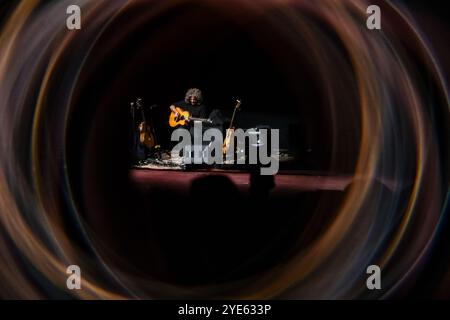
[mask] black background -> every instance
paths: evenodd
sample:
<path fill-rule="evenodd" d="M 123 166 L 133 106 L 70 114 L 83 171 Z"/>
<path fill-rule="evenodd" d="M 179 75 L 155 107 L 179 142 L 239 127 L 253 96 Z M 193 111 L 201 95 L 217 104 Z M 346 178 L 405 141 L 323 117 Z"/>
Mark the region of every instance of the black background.
<path fill-rule="evenodd" d="M 298 164 L 300 169 L 328 171 L 330 150 L 326 147 L 331 135 L 326 115 L 322 107 L 320 84 L 315 83 L 314 71 L 308 65 L 308 53 L 301 59 L 295 59 L 303 80 L 293 89 L 280 68 L 280 64 L 267 52 L 262 51 L 228 19 L 217 14 L 203 21 L 210 28 L 196 37 L 180 37 L 179 31 L 173 30 L 173 39 L 166 39 L 170 44 L 165 51 L 158 52 L 158 48 L 149 45 L 153 29 L 165 27 L 174 17 L 192 14 L 204 17 L 201 8 L 190 13 L 174 12 L 139 30 L 101 61 L 92 61 L 92 66 L 76 103 L 88 107 L 78 109 L 71 121 L 69 160 L 72 177 L 76 180 L 81 177 L 86 178 L 88 183 L 97 185 L 89 190 L 105 198 L 116 198 L 120 195 L 121 199 L 110 203 L 111 209 L 105 218 L 117 239 L 129 238 L 130 244 L 116 243 L 112 246 L 118 252 L 130 255 L 131 263 L 145 271 L 148 261 L 141 259 L 140 251 L 130 249 L 136 243 L 149 243 L 153 240 L 129 234 L 146 234 L 145 226 L 155 221 L 148 220 L 146 212 L 162 210 L 150 200 L 171 201 L 162 189 L 144 201 L 131 186 L 128 190 L 116 186 L 129 186 L 128 171 L 130 160 L 130 143 L 129 136 L 130 122 L 122 119 L 129 119 L 129 103 L 137 97 L 142 97 L 147 105 L 156 104 L 160 107 L 155 112 L 156 122 L 162 124 L 168 116 L 167 106 L 183 98 L 187 88 L 199 87 L 204 91 L 207 104 L 212 108 L 220 108 L 227 114 L 234 105 L 234 96 L 244 100 L 244 109 L 239 116 L 243 128 L 265 123 L 282 129 L 283 146 L 291 148 L 302 159 Z M 449 60 L 444 44 L 448 39 L 448 14 L 443 1 L 408 1 L 404 4 L 409 7 L 418 21 L 423 23 L 424 32 L 434 46 L 435 52 L 448 76 Z M 429 298 L 447 267 L 449 259 L 450 228 L 447 222 L 441 234 L 438 244 L 417 282 L 405 296 Z M 292 236 L 306 221 L 291 221 L 292 228 L 271 251 L 271 262 L 267 265 L 254 266 L 243 274 L 266 268 L 287 253 L 280 248 L 286 248 Z M 292 217 L 282 215 L 277 221 L 258 219 L 261 230 L 271 230 L 274 236 L 278 235 Z M 221 275 L 210 274 L 208 279 L 201 279 L 199 275 L 187 272 L 181 265 L 170 281 L 185 282 L 187 278 L 206 282 Z M 121 23 L 125 24 L 133 15 L 132 11 L 128 16 L 123 16 L 101 41 L 109 42 L 120 28 Z M 280 38 L 271 38 L 268 31 L 268 47 L 289 51 L 289 45 Z M 74 185 L 81 202 L 89 212 L 88 203 L 83 200 L 86 194 L 85 181 Z M 293 199 L 282 199 L 267 208 L 288 209 L 295 204 Z M 80 159 L 88 153 L 88 162 L 102 163 L 102 168 L 90 169 L 89 173 L 85 173 L 85 163 Z M 241 223 L 240 237 L 248 237 L 248 226 L 255 222 L 256 217 L 252 217 Z M 0 5 L 0 22 L 4 19 L 14 2 L 2 1 Z M 304 210 L 312 208 L 320 195 L 305 195 Z M 159 217 L 163 230 L 174 229 L 170 218 Z M 165 126 L 161 125 L 157 128 L 163 143 L 167 143 L 168 132 Z M 355 159 L 349 161 L 337 170 L 344 173 L 352 171 Z M 165 244 L 176 255 L 187 248 L 173 248 L 177 243 Z M 186 225 L 209 221 L 206 216 L 200 216 L 198 221 L 186 221 Z M 225 224 L 233 226 L 239 217 L 231 216 Z M 311 147 L 314 151 L 310 156 L 305 153 L 305 149 Z M 102 182 L 101 187 L 92 181 L 94 177 Z M 242 252 L 236 252 L 235 260 L 240 259 Z M 101 111 L 96 107 L 101 101 L 103 105 Z M 93 126 L 97 128 L 93 131 L 84 130 Z M 101 241 L 111 241 L 108 235 Z M 317 145 L 325 147 L 315 151 Z M 147 59 L 156 52 L 154 59 Z M 236 248 L 241 249 L 236 240 Z"/>

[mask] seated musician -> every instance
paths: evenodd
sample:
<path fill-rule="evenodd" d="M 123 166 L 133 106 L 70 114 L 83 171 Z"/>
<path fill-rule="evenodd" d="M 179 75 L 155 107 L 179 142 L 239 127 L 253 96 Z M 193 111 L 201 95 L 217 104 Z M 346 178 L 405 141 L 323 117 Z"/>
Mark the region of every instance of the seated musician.
<path fill-rule="evenodd" d="M 194 129 L 194 121 L 202 121 L 202 133 L 206 130 L 210 128 L 215 128 L 222 132 L 223 130 L 223 121 L 222 116 L 219 110 L 214 110 L 210 115 L 208 112 L 209 110 L 203 102 L 203 96 L 201 90 L 197 88 L 192 88 L 187 91 L 185 96 L 185 100 L 171 105 L 170 109 L 175 117 L 179 116 L 177 109 L 181 109 L 180 113 L 186 111 L 189 113 L 189 118 L 184 126 L 185 128 L 189 130 L 193 138 L 196 133 Z M 208 142 L 203 141 L 203 139 L 201 139 L 203 147 L 207 146 Z M 194 143 L 195 139 L 191 139 L 192 143 Z M 172 123 L 171 126 L 175 126 Z"/>
<path fill-rule="evenodd" d="M 203 98 L 201 90 L 196 88 L 192 88 L 187 91 L 185 96 L 185 100 L 171 105 L 170 107 L 171 111 L 178 115 L 176 108 L 177 107 L 189 112 L 191 118 L 208 118 L 208 111 L 206 106 L 203 102 Z M 188 127 L 191 127 L 193 124 L 187 118 L 188 122 Z"/>

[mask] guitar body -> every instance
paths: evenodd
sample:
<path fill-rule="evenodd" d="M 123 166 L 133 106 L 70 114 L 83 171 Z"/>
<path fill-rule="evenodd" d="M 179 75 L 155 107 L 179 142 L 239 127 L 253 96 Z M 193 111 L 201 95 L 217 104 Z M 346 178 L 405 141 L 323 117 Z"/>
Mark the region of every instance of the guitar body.
<path fill-rule="evenodd" d="M 227 155 L 230 147 L 231 141 L 232 137 L 233 139 L 234 132 L 234 128 L 229 128 L 228 130 L 227 128 L 226 136 L 223 145 L 223 150 L 222 150 L 224 155 Z"/>
<path fill-rule="evenodd" d="M 178 113 L 176 116 L 174 112 L 172 112 L 169 118 L 169 124 L 171 127 L 184 126 L 188 123 L 188 120 L 193 121 L 197 121 L 207 123 L 212 123 L 211 119 L 200 118 L 192 117 L 191 116 L 189 112 L 182 109 L 182 108 L 177 107 L 175 108 Z"/>
<path fill-rule="evenodd" d="M 147 122 L 144 122 L 140 123 L 139 128 L 140 143 L 149 149 L 150 149 L 154 148 L 156 144 L 156 140 L 150 128 L 146 123 Z"/>
<path fill-rule="evenodd" d="M 189 119 L 190 115 L 190 113 L 178 107 L 176 107 L 176 109 L 178 113 L 176 116 L 174 112 L 172 112 L 169 118 L 169 123 L 170 127 L 184 126 L 187 124 L 187 120 L 185 119 Z"/>

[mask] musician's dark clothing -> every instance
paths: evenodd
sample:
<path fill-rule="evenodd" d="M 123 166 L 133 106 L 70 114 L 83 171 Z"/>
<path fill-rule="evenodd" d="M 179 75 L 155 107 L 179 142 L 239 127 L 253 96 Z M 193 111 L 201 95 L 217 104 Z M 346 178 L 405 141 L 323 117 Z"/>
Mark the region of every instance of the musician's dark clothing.
<path fill-rule="evenodd" d="M 205 120 L 208 116 L 208 108 L 203 104 L 197 105 L 193 105 L 189 103 L 187 103 L 184 100 L 174 104 L 176 107 L 180 107 L 184 110 L 189 112 L 191 117 L 198 118 L 205 118 Z"/>
<path fill-rule="evenodd" d="M 202 123 L 202 133 L 210 128 L 216 128 L 223 132 L 222 124 L 223 126 L 223 120 L 221 120 L 222 115 L 219 111 L 215 110 L 211 114 L 209 114 L 207 106 L 203 103 L 199 105 L 193 105 L 183 100 L 177 103 L 174 103 L 173 105 L 182 109 L 189 112 L 191 117 L 198 118 L 208 119 L 209 117 L 214 123 Z M 186 129 L 190 131 L 192 139 L 192 143 L 194 143 L 194 121 L 190 121 L 185 127 Z M 202 141 L 202 145 L 206 145 L 210 143 Z"/>

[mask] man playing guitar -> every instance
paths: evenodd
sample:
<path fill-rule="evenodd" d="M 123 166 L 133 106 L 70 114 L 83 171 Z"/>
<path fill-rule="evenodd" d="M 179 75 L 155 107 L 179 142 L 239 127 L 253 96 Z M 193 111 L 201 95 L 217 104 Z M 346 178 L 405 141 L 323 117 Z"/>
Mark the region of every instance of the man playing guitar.
<path fill-rule="evenodd" d="M 177 118 L 180 115 L 176 108 L 179 108 L 189 113 L 189 118 L 183 118 L 187 123 L 188 128 L 192 125 L 191 122 L 192 119 L 203 119 L 207 118 L 208 114 L 207 107 L 203 103 L 203 98 L 201 90 L 196 88 L 192 88 L 187 91 L 185 96 L 185 100 L 171 105 L 170 109 Z"/>

